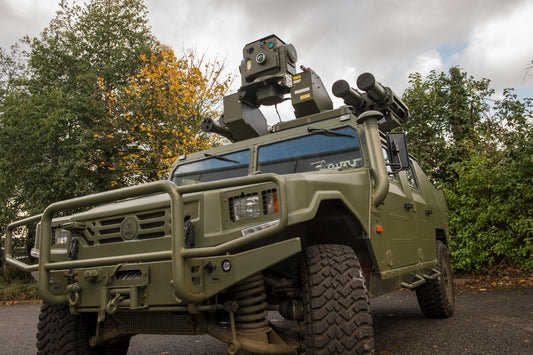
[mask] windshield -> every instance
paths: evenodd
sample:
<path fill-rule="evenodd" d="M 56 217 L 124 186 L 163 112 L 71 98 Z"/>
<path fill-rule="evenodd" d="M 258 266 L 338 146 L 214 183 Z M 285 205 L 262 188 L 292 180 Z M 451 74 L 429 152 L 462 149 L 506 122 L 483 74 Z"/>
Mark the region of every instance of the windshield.
<path fill-rule="evenodd" d="M 263 173 L 287 174 L 312 171 L 339 170 L 359 167 L 363 165 L 363 161 L 355 128 L 347 126 L 330 131 L 326 130 L 314 129 L 316 133 L 263 146 L 259 148 L 258 155 L 258 169 Z"/>
<path fill-rule="evenodd" d="M 173 172 L 172 181 L 178 185 L 186 185 L 219 180 L 237 177 L 246 176 L 249 170 L 250 150 L 244 150 L 242 151 L 220 155 L 209 154 L 205 153 L 208 158 L 203 160 L 193 162 L 181 165 Z"/>

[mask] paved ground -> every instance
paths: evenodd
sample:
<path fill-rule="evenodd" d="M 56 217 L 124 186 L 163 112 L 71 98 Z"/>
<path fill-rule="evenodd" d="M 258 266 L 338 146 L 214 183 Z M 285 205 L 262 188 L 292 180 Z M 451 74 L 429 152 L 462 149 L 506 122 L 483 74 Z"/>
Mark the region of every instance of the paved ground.
<path fill-rule="evenodd" d="M 375 330 L 376 354 L 533 354 L 533 288 L 496 288 L 479 291 L 464 289 L 459 289 L 457 293 L 456 315 L 449 319 L 426 319 L 419 310 L 415 294 L 409 291 L 401 291 L 372 300 L 371 304 L 374 316 Z M 35 331 L 40 305 L 22 305 L 0 306 L 0 354 L 35 354 Z M 132 338 L 129 354 L 225 354 L 225 345 L 207 336 L 194 337 L 141 335 Z"/>

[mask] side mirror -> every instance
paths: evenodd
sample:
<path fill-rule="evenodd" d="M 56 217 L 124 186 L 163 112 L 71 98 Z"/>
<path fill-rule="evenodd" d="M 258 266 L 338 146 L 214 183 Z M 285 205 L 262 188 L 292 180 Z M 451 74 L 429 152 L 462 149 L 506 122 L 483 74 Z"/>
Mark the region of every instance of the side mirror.
<path fill-rule="evenodd" d="M 387 151 L 389 163 L 392 169 L 392 172 L 395 173 L 404 170 L 410 170 L 410 163 L 405 134 L 402 132 L 388 132 L 387 135 Z"/>

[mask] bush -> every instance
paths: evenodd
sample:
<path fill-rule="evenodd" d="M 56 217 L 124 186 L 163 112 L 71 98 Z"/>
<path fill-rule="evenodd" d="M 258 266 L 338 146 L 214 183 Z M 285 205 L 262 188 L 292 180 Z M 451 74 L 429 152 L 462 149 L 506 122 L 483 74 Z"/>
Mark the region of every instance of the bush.
<path fill-rule="evenodd" d="M 508 159 L 503 152 L 491 152 L 486 150 L 473 153 L 469 158 L 454 164 L 450 168 L 457 177 L 454 181 L 445 185 L 446 196 L 450 208 L 449 221 L 453 252 L 453 267 L 455 271 L 481 271 L 485 268 L 501 265 L 516 266 L 524 272 L 533 271 L 533 187 L 530 182 L 531 177 L 526 175 L 527 169 L 521 169 L 516 166 L 516 160 Z"/>

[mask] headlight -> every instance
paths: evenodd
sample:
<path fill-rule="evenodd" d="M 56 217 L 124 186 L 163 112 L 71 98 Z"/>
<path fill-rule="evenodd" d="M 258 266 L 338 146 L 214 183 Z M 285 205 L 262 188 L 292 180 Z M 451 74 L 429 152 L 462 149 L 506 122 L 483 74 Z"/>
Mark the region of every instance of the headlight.
<path fill-rule="evenodd" d="M 245 194 L 247 195 L 242 194 L 239 196 L 229 198 L 230 214 L 230 218 L 234 221 L 236 221 L 247 218 L 256 218 L 260 215 L 259 198 L 258 193 Z"/>
<path fill-rule="evenodd" d="M 54 233 L 53 244 L 57 246 L 61 246 L 66 247 L 68 240 L 69 235 L 69 231 L 68 231 L 64 229 L 58 228 L 54 230 Z"/>
<path fill-rule="evenodd" d="M 279 209 L 278 202 L 278 195 L 276 189 L 271 189 L 267 190 L 264 190 L 260 193 L 255 192 L 246 194 L 241 192 L 241 195 L 233 196 L 228 198 L 229 214 L 230 220 L 234 222 L 237 221 L 250 218 L 257 218 L 262 215 L 266 216 L 267 215 L 278 213 Z"/>

